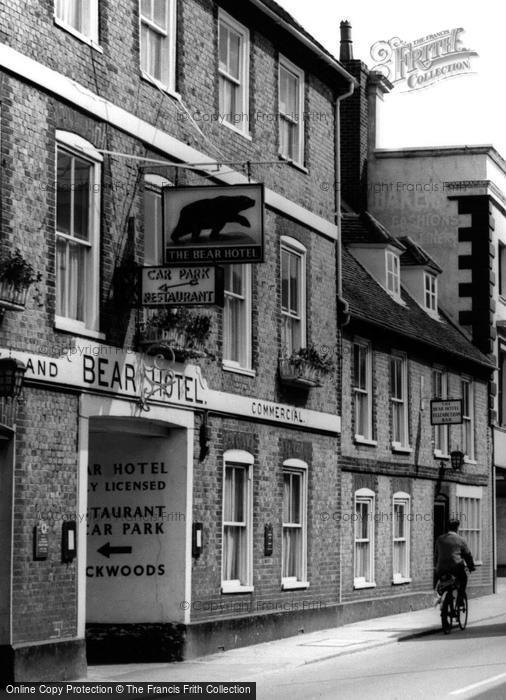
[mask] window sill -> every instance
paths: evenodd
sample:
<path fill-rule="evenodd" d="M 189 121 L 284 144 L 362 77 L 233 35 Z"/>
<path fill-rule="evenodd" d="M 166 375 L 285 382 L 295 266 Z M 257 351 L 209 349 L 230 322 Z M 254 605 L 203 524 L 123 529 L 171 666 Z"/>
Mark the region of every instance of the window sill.
<path fill-rule="evenodd" d="M 484 565 L 482 564 L 484 563 L 480 560 L 478 561 L 474 561 L 474 563 L 476 567 Z"/>
<path fill-rule="evenodd" d="M 355 435 L 354 440 L 355 444 L 363 445 L 373 447 L 377 447 L 377 442 L 378 441 L 365 438 L 359 435 Z"/>
<path fill-rule="evenodd" d="M 254 593 L 254 586 L 240 585 L 232 584 L 228 585 L 222 582 L 221 591 L 222 594 L 231 594 L 250 593 Z"/>
<path fill-rule="evenodd" d="M 279 152 L 278 155 L 279 160 L 286 163 L 305 174 L 309 174 L 309 170 L 303 165 L 299 163 L 288 158 Z"/>
<path fill-rule="evenodd" d="M 375 588 L 377 583 L 373 582 L 365 582 L 355 581 L 354 584 L 354 589 L 360 589 Z"/>
<path fill-rule="evenodd" d="M 306 589 L 310 587 L 310 583 L 306 581 L 290 580 L 283 580 L 281 584 L 281 590 L 289 590 Z"/>
<path fill-rule="evenodd" d="M 142 79 L 149 83 L 168 95 L 181 102 L 181 97 L 180 93 L 169 87 L 160 81 L 153 77 L 148 74 L 141 69 L 140 74 Z"/>
<path fill-rule="evenodd" d="M 392 581 L 392 585 L 403 585 L 408 584 L 412 582 L 412 579 L 409 577 L 405 578 L 401 578 L 393 579 Z"/>
<path fill-rule="evenodd" d="M 253 140 L 251 135 L 249 131 L 244 130 L 244 131 L 240 129 L 230 122 L 224 120 L 219 120 L 221 124 L 242 137 L 249 141 Z"/>
<path fill-rule="evenodd" d="M 442 453 L 441 451 L 436 449 L 435 451 L 434 449 L 434 458 L 439 459 L 445 460 L 449 460 L 450 459 L 450 455 Z"/>
<path fill-rule="evenodd" d="M 411 447 L 407 446 L 402 446 L 402 445 L 398 443 L 392 442 L 391 447 L 392 451 L 396 453 L 405 454 L 410 454 L 414 451 Z"/>
<path fill-rule="evenodd" d="M 224 360 L 222 363 L 222 367 L 223 371 L 225 371 L 251 377 L 256 377 L 256 371 L 251 369 L 244 368 L 240 366 L 228 362 Z"/>
<path fill-rule="evenodd" d="M 400 295 L 398 295 L 391 291 L 386 288 L 384 289 L 391 298 L 393 300 L 398 304 L 404 307 L 408 307 L 407 306 L 406 302 L 403 301 Z"/>
<path fill-rule="evenodd" d="M 90 46 L 99 53 L 103 53 L 103 49 L 97 42 L 83 34 L 70 25 L 67 24 L 58 18 L 54 16 L 54 24 L 62 29 L 66 31 L 84 43 Z"/>
<path fill-rule="evenodd" d="M 477 461 L 466 456 L 464 456 L 464 463 L 467 464 L 473 465 L 477 465 Z"/>
<path fill-rule="evenodd" d="M 54 329 L 85 337 L 87 337 L 99 340 L 105 340 L 105 334 L 85 327 L 85 326 L 74 320 L 55 316 Z"/>

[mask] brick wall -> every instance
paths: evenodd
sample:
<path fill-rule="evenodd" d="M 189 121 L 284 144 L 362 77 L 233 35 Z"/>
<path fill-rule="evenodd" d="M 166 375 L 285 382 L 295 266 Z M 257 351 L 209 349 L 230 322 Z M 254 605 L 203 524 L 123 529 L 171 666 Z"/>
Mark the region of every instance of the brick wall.
<path fill-rule="evenodd" d="M 12 595 L 12 643 L 17 643 L 70 638 L 77 636 L 77 580 L 76 563 L 65 564 L 61 563 L 62 520 L 75 519 L 77 510 L 77 440 L 78 400 L 75 395 L 25 388 L 18 411 L 14 489 L 14 531 Z M 40 520 L 48 525 L 49 551 L 45 561 L 33 561 L 33 529 Z"/>

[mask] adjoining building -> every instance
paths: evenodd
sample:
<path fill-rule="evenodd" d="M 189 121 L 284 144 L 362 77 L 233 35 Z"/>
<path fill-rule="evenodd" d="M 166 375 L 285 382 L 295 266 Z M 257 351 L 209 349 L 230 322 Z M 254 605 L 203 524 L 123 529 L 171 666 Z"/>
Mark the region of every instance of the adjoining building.
<path fill-rule="evenodd" d="M 410 238 L 395 238 L 368 212 L 359 213 L 343 213 L 343 294 L 349 305 L 350 320 L 343 330 L 342 365 L 342 415 L 352 417 L 343 422 L 341 467 L 342 483 L 340 511 L 342 551 L 342 602 L 362 606 L 364 616 L 411 609 L 428 604 L 433 587 L 434 541 L 443 532 L 450 517 L 459 517 L 463 533 L 479 564 L 468 589 L 476 596 L 492 591 L 492 523 L 493 497 L 487 409 L 488 381 L 494 366 L 440 308 L 436 284 L 442 273 L 436 262 Z M 431 426 L 431 403 L 432 399 L 463 398 L 463 424 Z M 427 277 L 435 281 L 427 292 Z"/>
<path fill-rule="evenodd" d="M 5 417 L 1 445 L 1 549 L 5 564 L 0 581 L 0 640 L 2 681 L 52 680 L 84 676 L 87 661 L 177 659 L 335 624 L 339 585 L 339 525 L 320 516 L 337 510 L 339 489 L 339 366 L 333 352 L 337 336 L 336 155 L 339 149 L 336 113 L 354 81 L 343 67 L 274 2 L 254 0 L 239 3 L 186 0 L 158 2 L 34 1 L 20 9 L 16 0 L 1 6 L 1 251 L 11 262 L 16 250 L 35 277 L 25 305 L 7 302 L 0 330 L 0 358 L 21 361 L 26 370 L 16 417 Z M 265 186 L 263 262 L 224 262 L 224 306 L 178 313 L 184 331 L 201 344 L 172 342 L 173 352 L 188 351 L 186 364 L 144 353 L 145 345 L 167 344 L 169 317 L 138 308 L 137 274 L 142 265 L 164 265 L 167 244 L 185 234 L 198 238 L 202 230 L 174 231 L 165 241 L 161 224 L 162 192 L 183 186 L 246 185 Z M 235 211 L 235 226 L 253 227 L 251 213 Z"/>

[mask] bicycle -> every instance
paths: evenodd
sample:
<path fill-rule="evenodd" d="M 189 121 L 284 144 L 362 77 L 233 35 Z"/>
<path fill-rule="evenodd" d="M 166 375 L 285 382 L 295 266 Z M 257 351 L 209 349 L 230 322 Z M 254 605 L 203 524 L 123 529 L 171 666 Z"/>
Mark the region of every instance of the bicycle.
<path fill-rule="evenodd" d="M 449 634 L 453 626 L 455 620 L 462 631 L 466 628 L 468 617 L 468 600 L 466 591 L 459 595 L 459 585 L 455 576 L 447 574 L 438 581 L 437 588 L 438 593 L 441 597 L 440 602 L 440 608 L 442 628 L 445 634 Z"/>

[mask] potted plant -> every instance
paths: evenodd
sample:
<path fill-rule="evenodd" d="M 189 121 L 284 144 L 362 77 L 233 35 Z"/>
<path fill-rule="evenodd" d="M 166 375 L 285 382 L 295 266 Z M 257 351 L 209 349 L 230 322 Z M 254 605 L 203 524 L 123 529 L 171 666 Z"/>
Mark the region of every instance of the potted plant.
<path fill-rule="evenodd" d="M 152 315 L 140 328 L 139 339 L 140 345 L 144 347 L 154 346 L 158 348 L 169 348 L 174 354 L 176 360 L 183 361 L 187 359 L 203 357 L 210 354 L 205 348 L 205 344 L 209 337 L 211 329 L 211 318 L 207 315 L 196 312 L 183 307 L 164 309 Z"/>
<path fill-rule="evenodd" d="M 322 385 L 323 380 L 323 376 L 332 371 L 334 365 L 332 359 L 327 355 L 321 352 L 313 345 L 308 347 L 300 349 L 290 355 L 281 357 L 279 361 L 279 370 L 280 378 L 283 384 L 304 388 L 318 387 Z"/>
<path fill-rule="evenodd" d="M 18 248 L 13 254 L 9 251 L 0 255 L 0 306 L 18 310 L 22 310 L 25 308 L 28 289 L 32 283 L 41 281 L 41 273 L 35 271 L 35 269 L 30 263 L 26 261 Z"/>

